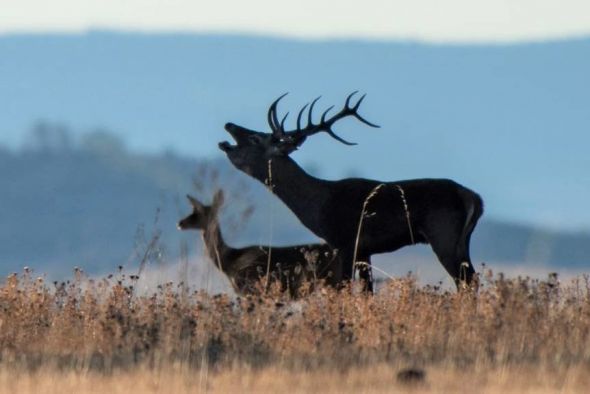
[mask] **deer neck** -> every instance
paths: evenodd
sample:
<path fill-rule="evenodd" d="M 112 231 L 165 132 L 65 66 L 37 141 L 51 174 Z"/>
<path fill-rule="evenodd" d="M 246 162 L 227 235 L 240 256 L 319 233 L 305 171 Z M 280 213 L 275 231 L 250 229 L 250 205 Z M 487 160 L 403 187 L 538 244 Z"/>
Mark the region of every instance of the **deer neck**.
<path fill-rule="evenodd" d="M 219 222 L 215 221 L 209 224 L 202 235 L 204 243 L 210 258 L 218 268 L 225 272 L 228 267 L 228 259 L 231 249 L 224 241 L 220 228 Z"/>
<path fill-rule="evenodd" d="M 329 181 L 319 179 L 312 176 L 307 173 L 294 161 L 288 157 L 278 157 L 269 161 L 268 167 L 269 169 L 267 178 L 265 183 L 269 189 L 283 201 L 305 226 L 320 236 L 318 225 L 318 219 L 325 201 L 329 198 Z"/>

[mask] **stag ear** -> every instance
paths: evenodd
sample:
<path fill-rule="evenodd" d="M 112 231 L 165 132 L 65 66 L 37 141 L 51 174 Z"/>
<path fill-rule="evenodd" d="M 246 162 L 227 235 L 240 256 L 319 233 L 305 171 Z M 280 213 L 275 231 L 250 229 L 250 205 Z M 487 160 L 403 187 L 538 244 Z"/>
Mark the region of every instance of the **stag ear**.
<path fill-rule="evenodd" d="M 202 203 L 200 202 L 195 198 L 190 195 L 187 194 L 186 196 L 190 203 L 193 208 L 197 210 L 202 211 L 204 207 Z"/>
<path fill-rule="evenodd" d="M 276 156 L 287 156 L 294 151 L 297 150 L 298 146 L 294 144 L 290 143 L 283 143 L 285 142 L 271 146 L 271 155 Z"/>
<path fill-rule="evenodd" d="M 224 193 L 222 189 L 218 189 L 215 194 L 213 198 L 212 206 L 216 209 L 218 209 L 223 205 L 224 199 Z"/>
<path fill-rule="evenodd" d="M 274 141 L 271 145 L 271 154 L 273 155 L 280 156 L 278 155 L 286 156 L 298 149 L 299 146 L 306 140 L 306 136 L 302 135 L 284 135 L 280 140 Z"/>

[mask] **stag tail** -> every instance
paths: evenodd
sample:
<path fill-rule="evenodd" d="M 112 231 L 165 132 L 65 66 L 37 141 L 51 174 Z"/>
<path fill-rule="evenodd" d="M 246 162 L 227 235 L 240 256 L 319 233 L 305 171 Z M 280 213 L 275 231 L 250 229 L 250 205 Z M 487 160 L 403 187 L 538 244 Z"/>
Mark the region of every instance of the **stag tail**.
<path fill-rule="evenodd" d="M 457 245 L 459 254 L 467 253 L 466 257 L 468 258 L 469 251 L 468 250 L 471 235 L 479 219 L 483 215 L 484 209 L 484 204 L 482 198 L 476 193 L 468 189 L 463 189 L 461 192 L 467 214 L 461 237 L 462 242 Z"/>

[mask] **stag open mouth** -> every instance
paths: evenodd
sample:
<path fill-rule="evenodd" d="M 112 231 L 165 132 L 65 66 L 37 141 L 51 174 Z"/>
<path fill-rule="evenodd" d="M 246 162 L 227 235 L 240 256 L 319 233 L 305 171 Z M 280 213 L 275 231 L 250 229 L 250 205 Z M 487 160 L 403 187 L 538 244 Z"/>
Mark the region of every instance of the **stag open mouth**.
<path fill-rule="evenodd" d="M 218 145 L 221 150 L 225 152 L 228 152 L 238 147 L 236 146 L 238 145 L 233 145 L 228 141 L 223 141 L 218 144 Z M 237 138 L 236 137 L 233 132 L 233 129 L 234 125 L 230 123 L 227 123 L 224 127 L 226 131 L 230 133 L 235 141 L 238 142 Z"/>
<path fill-rule="evenodd" d="M 232 137 L 236 144 L 234 145 L 227 141 L 224 141 L 219 144 L 219 148 L 224 151 L 228 152 L 235 149 L 239 146 L 250 145 L 252 144 L 250 140 L 252 134 L 256 134 L 258 132 L 253 131 L 231 123 L 227 123 L 224 128 Z"/>
<path fill-rule="evenodd" d="M 238 146 L 234 145 L 233 145 L 227 141 L 223 141 L 218 144 L 218 145 L 221 150 L 225 152 L 228 152 L 236 148 Z"/>

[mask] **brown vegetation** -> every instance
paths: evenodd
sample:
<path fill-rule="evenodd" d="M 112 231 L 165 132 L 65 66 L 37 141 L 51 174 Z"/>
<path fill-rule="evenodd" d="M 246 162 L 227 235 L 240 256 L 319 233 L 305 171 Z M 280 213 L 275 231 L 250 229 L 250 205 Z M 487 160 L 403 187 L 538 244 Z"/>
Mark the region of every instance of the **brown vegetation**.
<path fill-rule="evenodd" d="M 139 385 L 148 391 L 151 380 L 186 378 L 184 383 L 196 390 L 194 383 L 216 392 L 234 386 L 269 392 L 281 381 L 294 391 L 331 391 L 329 386 L 318 387 L 316 383 L 333 377 L 334 391 L 348 378 L 357 389 L 364 378 L 366 391 L 388 391 L 387 387 L 404 386 L 404 380 L 395 377 L 402 368 L 409 367 L 427 373 L 413 389 L 455 391 L 461 387 L 467 392 L 476 384 L 493 387 L 501 383 L 504 390 L 527 387 L 526 376 L 531 376 L 530 386 L 545 390 L 580 389 L 589 383 L 587 376 L 590 368 L 590 280 L 584 276 L 564 285 L 554 275 L 544 282 L 527 278 L 508 279 L 487 273 L 478 291 L 449 292 L 433 286 L 420 287 L 412 277 L 386 281 L 374 296 L 367 296 L 353 289 L 335 290 L 328 287 L 317 288 L 298 301 L 292 302 L 276 289 L 263 297 L 251 296 L 240 298 L 189 291 L 183 286 L 170 283 L 159 287 L 152 295 L 140 296 L 133 290 L 134 280 L 123 275 L 97 280 L 86 279 L 79 271 L 71 282 L 50 285 L 26 272 L 8 277 L 0 288 L 0 391 L 28 389 L 17 385 L 46 376 L 58 376 L 97 388 L 92 380 L 101 377 L 122 383 L 130 376 L 153 376 Z M 453 376 L 449 382 L 438 381 L 442 376 Z M 8 376 L 27 376 L 13 382 Z M 267 386 L 255 386 L 263 380 Z"/>

